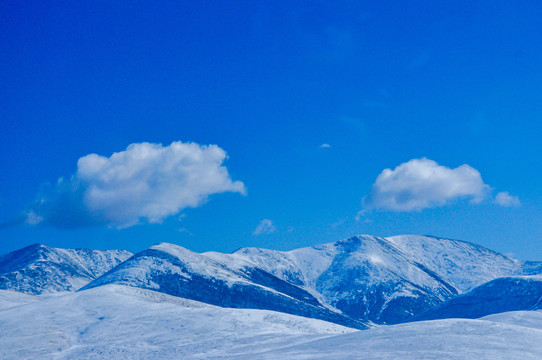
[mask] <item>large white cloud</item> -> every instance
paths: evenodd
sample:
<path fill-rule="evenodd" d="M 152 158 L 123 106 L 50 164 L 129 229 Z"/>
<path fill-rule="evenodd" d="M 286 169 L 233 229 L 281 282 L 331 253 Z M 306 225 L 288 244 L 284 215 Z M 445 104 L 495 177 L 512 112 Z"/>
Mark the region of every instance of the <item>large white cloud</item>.
<path fill-rule="evenodd" d="M 480 202 L 491 195 L 491 187 L 483 182 L 480 172 L 466 164 L 460 166 L 454 169 L 442 166 L 430 159 L 423 158 L 421 159 L 413 159 L 398 166 L 394 169 L 385 169 L 380 173 L 372 187 L 372 191 L 365 200 L 365 211 L 374 209 L 396 211 L 410 211 L 441 206 L 459 198 L 469 198 L 473 202 Z M 495 201 L 499 205 L 519 204 L 519 200 L 504 193 L 499 193 Z"/>
<path fill-rule="evenodd" d="M 226 158 L 226 151 L 215 145 L 204 146 L 194 143 L 183 143 L 179 141 L 166 146 L 148 143 L 135 143 L 128 146 L 126 150 L 115 153 L 108 157 L 92 154 L 83 157 L 78 160 L 77 171 L 69 181 L 60 179 L 55 188 L 40 195 L 39 199 L 27 210 L 28 222 L 41 222 L 61 227 L 75 227 L 97 224 L 106 224 L 118 227 L 127 227 L 142 222 L 156 223 L 189 207 L 197 207 L 207 200 L 209 195 L 218 193 L 229 192 L 245 193 L 245 185 L 239 181 L 232 181 L 226 168 L 223 163 Z"/>

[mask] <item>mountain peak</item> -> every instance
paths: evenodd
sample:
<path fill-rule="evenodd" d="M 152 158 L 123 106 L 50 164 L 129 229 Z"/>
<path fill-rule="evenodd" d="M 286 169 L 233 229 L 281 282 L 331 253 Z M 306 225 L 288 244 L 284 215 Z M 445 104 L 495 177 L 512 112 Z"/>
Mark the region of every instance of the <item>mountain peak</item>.
<path fill-rule="evenodd" d="M 103 274 L 132 255 L 130 252 L 121 250 L 104 250 L 106 251 L 83 249 L 62 249 L 54 248 L 41 244 L 32 244 L 22 249 L 0 256 L 0 289 L 8 289 L 33 294 L 62 291 L 74 291 Z"/>

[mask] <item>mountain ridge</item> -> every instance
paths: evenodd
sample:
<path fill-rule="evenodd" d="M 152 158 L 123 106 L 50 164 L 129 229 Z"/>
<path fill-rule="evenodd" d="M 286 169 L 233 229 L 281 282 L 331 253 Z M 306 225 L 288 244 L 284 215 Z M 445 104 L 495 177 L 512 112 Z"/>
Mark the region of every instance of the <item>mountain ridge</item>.
<path fill-rule="evenodd" d="M 178 245 L 161 242 L 135 254 L 120 250 L 56 249 L 36 244 L 0 257 L 0 288 L 31 293 L 33 285 L 36 293 L 44 292 L 84 290 L 111 284 L 124 285 L 161 292 L 166 294 L 223 307 L 265 309 L 320 319 L 356 328 L 366 328 L 373 324 L 393 324 L 407 322 L 492 280 L 542 273 L 542 262 L 520 261 L 468 241 L 417 235 L 402 235 L 387 237 L 360 235 L 333 242 L 286 251 L 250 247 L 241 248 L 230 254 L 215 252 L 197 253 Z M 100 260 L 108 260 L 100 267 Z"/>
<path fill-rule="evenodd" d="M 299 301 L 305 305 L 328 309 L 357 321 L 381 324 L 390 324 L 408 321 L 412 317 L 486 282 L 500 277 L 522 275 L 526 272 L 524 268 L 526 263 L 503 255 L 479 245 L 459 240 L 413 235 L 403 235 L 385 238 L 366 235 L 360 235 L 339 241 L 286 251 L 281 251 L 250 247 L 240 249 L 230 254 L 215 252 L 196 253 L 176 245 L 163 243 L 151 246 L 148 250 L 136 254 L 134 258 L 148 257 L 144 265 L 134 263 L 134 259 L 89 284 L 85 288 L 114 283 L 148 288 L 221 306 L 234 307 L 262 307 L 277 311 L 278 304 L 263 304 L 260 300 L 242 301 L 237 297 L 249 289 L 258 292 L 263 289 L 265 294 L 280 292 L 279 299 L 283 296 Z M 164 250 L 174 255 L 178 264 L 173 269 L 158 265 L 149 250 Z M 173 289 L 171 284 L 176 282 L 192 284 Z M 274 279 L 275 288 L 265 283 L 264 279 Z M 205 292 L 199 288 L 201 281 L 207 283 Z M 171 277 L 174 272 L 178 273 L 178 280 Z M 199 276 L 197 283 L 190 280 L 195 276 Z M 536 264 L 530 264 L 529 269 L 536 269 Z M 169 278 L 168 282 L 164 282 L 164 276 Z M 149 273 L 149 266 L 155 266 Z"/>
<path fill-rule="evenodd" d="M 419 321 L 452 318 L 468 318 L 472 319 L 494 314 L 513 311 L 534 310 L 542 309 L 542 275 L 528 275 L 526 276 L 504 277 L 495 279 L 481 285 L 465 293 L 450 299 L 413 317 L 412 321 Z"/>
<path fill-rule="evenodd" d="M 102 275 L 131 256 L 130 252 L 123 250 L 62 249 L 36 243 L 20 249 L 0 256 L 0 289 L 7 289 L 32 294 L 37 294 L 62 291 L 75 291 Z"/>

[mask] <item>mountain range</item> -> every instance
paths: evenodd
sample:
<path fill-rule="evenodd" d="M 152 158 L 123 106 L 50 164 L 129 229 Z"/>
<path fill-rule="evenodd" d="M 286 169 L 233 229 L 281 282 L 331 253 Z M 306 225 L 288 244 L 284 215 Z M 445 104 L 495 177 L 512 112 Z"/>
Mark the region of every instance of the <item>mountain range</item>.
<path fill-rule="evenodd" d="M 228 308 L 263 309 L 322 320 L 359 329 L 365 329 L 375 324 L 394 324 L 412 321 L 455 317 L 476 318 L 498 312 L 539 308 L 542 301 L 542 281 L 538 275 L 542 272 L 542 263 L 520 261 L 469 242 L 426 236 L 409 235 L 386 237 L 363 235 L 331 243 L 288 251 L 280 251 L 256 248 L 242 248 L 231 254 L 212 252 L 196 253 L 177 245 L 160 243 L 136 254 L 121 250 L 58 249 L 36 244 L 0 257 L 0 288 L 29 294 L 53 293 L 63 291 L 82 291 L 108 285 L 121 285 L 150 290 L 177 297 Z"/>

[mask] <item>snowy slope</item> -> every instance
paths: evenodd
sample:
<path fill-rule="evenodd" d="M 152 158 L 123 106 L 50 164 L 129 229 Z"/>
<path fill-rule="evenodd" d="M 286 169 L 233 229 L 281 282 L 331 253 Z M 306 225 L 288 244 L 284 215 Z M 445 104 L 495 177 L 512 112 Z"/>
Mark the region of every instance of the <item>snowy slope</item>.
<path fill-rule="evenodd" d="M 511 311 L 507 312 L 489 315 L 480 319 L 482 320 L 486 320 L 490 321 L 510 324 L 533 328 L 537 329 L 542 330 L 542 311 Z"/>
<path fill-rule="evenodd" d="M 12 291 L 8 290 L 0 290 L 0 310 L 3 310 L 22 305 L 22 304 L 31 303 L 39 300 L 39 298 L 35 296 L 19 292 Z"/>
<path fill-rule="evenodd" d="M 542 275 L 534 275 L 532 276 L 499 278 L 486 283 L 466 293 L 451 299 L 416 316 L 413 320 L 422 320 L 452 318 L 479 318 L 491 314 L 521 310 L 531 310 L 542 309 Z"/>
<path fill-rule="evenodd" d="M 176 245 L 161 243 L 137 254 L 101 277 L 87 285 L 84 289 L 110 284 L 126 285 L 158 291 L 167 294 L 225 307 L 240 308 L 265 309 L 329 321 L 348 326 L 359 328 L 367 328 L 365 324 L 326 307 L 308 292 L 265 271 L 243 258 L 236 256 L 218 256 L 199 254 Z"/>
<path fill-rule="evenodd" d="M 122 250 L 104 250 L 106 251 L 83 249 L 64 249 L 54 248 L 39 244 L 34 244 L 19 250 L 0 256 L 0 288 L 32 294 L 36 294 L 63 291 L 75 291 L 100 276 L 131 256 L 130 252 Z"/>
<path fill-rule="evenodd" d="M 507 313 L 478 320 L 452 319 L 384 326 L 358 331 L 322 321 L 263 310 L 233 309 L 217 307 L 148 290 L 116 285 L 108 285 L 78 292 L 47 294 L 33 297 L 8 291 L 0 291 L 0 301 L 9 302 L 12 306 L 0 311 L 0 359 L 200 359 L 375 359 L 388 360 L 431 359 L 448 360 L 457 359 L 526 360 L 539 359 L 542 352 L 542 312 L 536 311 Z"/>
<path fill-rule="evenodd" d="M 253 248 L 242 248 L 234 254 L 243 256 L 267 271 L 306 290 L 322 301 L 352 317 L 377 323 L 399 323 L 442 302 L 489 280 L 499 277 L 524 274 L 524 263 L 468 242 L 412 235 L 383 238 L 365 235 L 327 244 L 285 252 Z"/>
<path fill-rule="evenodd" d="M 0 359 L 86 359 L 90 358 L 101 359 L 190 359 L 229 355 L 233 359 L 237 353 L 245 353 L 257 350 L 264 351 L 326 336 L 348 333 L 355 330 L 327 322 L 264 310 L 228 309 L 179 298 L 148 290 L 115 285 L 110 285 L 74 293 L 61 293 L 41 295 L 33 302 L 22 300 L 21 305 L 0 311 Z M 0 291 L 0 300 L 14 294 Z"/>
<path fill-rule="evenodd" d="M 258 352 L 235 357 L 240 360 L 306 359 L 337 360 L 349 359 L 366 360 L 378 359 L 383 360 L 418 360 L 422 359 L 441 360 L 540 360 L 542 352 L 542 320 L 539 313 L 537 317 L 526 326 L 519 322 L 498 321 L 454 319 L 421 322 L 380 327 L 373 329 L 318 339 L 286 347 L 282 347 L 269 351 Z M 226 356 L 220 359 L 230 358 Z"/>
<path fill-rule="evenodd" d="M 386 239 L 414 262 L 419 263 L 445 280 L 461 292 L 467 291 L 483 283 L 500 277 L 523 274 L 525 263 L 496 252 L 473 243 L 458 240 L 446 239 L 429 236 L 404 235 L 390 237 Z"/>

